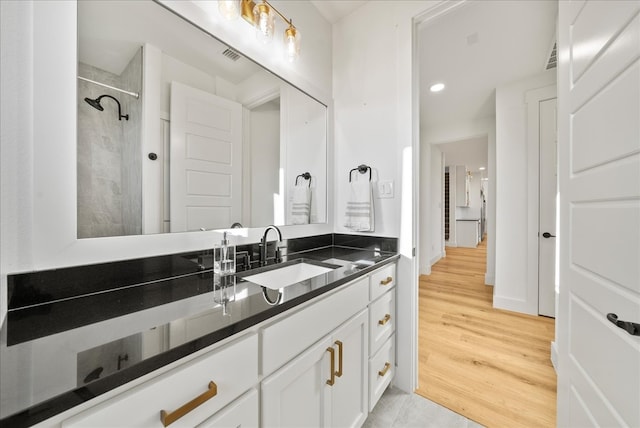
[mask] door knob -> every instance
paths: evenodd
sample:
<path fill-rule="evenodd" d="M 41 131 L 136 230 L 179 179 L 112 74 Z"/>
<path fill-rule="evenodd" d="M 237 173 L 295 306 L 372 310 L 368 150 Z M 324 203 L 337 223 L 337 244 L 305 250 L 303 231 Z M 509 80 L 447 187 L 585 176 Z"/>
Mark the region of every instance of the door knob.
<path fill-rule="evenodd" d="M 607 319 L 618 327 L 624 329 L 630 334 L 636 336 L 640 336 L 640 324 L 626 321 L 619 320 L 617 315 L 613 313 L 607 313 Z"/>
<path fill-rule="evenodd" d="M 542 235 L 544 238 L 548 238 L 555 237 L 557 236 L 550 234 L 552 233 L 546 232 L 545 231 Z"/>

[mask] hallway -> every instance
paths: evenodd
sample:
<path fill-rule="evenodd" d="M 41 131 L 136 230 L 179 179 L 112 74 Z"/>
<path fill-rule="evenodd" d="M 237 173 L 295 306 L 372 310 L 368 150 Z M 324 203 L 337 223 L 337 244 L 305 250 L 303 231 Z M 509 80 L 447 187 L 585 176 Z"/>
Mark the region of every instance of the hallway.
<path fill-rule="evenodd" d="M 554 319 L 524 315 L 492 308 L 492 287 L 484 285 L 486 238 L 477 249 L 447 247 L 447 256 L 432 267 L 432 275 L 419 277 L 419 388 L 417 393 L 487 427 L 553 427 L 556 423 L 556 375 L 550 360 L 550 343 L 554 337 Z"/>

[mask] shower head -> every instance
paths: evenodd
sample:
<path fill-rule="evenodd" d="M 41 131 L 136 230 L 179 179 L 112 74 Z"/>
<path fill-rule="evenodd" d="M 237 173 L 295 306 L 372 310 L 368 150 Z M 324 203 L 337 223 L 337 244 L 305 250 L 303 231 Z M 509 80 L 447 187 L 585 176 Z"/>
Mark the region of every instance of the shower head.
<path fill-rule="evenodd" d="M 83 98 L 85 99 L 83 100 L 96 109 L 100 111 L 103 111 L 104 109 L 101 105 L 99 99 L 97 99 Z"/>
<path fill-rule="evenodd" d="M 102 98 L 108 98 L 114 100 L 118 106 L 118 110 L 119 120 L 122 120 L 122 117 L 129 121 L 129 115 L 121 115 L 121 106 L 119 101 L 115 97 L 105 94 L 95 99 L 85 98 L 84 99 L 87 103 L 96 109 L 100 111 L 104 111 L 104 109 L 100 102 Z"/>

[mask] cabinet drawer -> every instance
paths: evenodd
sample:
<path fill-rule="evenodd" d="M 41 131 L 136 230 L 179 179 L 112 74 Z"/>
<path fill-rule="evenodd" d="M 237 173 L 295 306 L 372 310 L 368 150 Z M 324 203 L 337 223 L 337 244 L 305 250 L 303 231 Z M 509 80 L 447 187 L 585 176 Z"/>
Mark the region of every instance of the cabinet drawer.
<path fill-rule="evenodd" d="M 205 354 L 91 408 L 63 422 L 61 427 L 112 427 L 116 426 L 139 427 L 163 427 L 160 417 L 161 410 L 171 413 L 198 397 L 209 391 L 210 382 L 214 382 L 217 388 L 217 393 L 173 423 L 171 427 L 186 426 L 193 427 L 206 419 L 256 384 L 258 380 L 258 335 L 252 334 Z"/>
<path fill-rule="evenodd" d="M 392 263 L 372 273 L 370 277 L 370 301 L 376 300 L 380 296 L 396 285 L 396 263 Z"/>
<path fill-rule="evenodd" d="M 215 415 L 197 427 L 200 428 L 206 428 L 229 427 L 246 428 L 259 427 L 259 403 L 257 389 L 251 389 L 249 392 L 234 401 Z"/>
<path fill-rule="evenodd" d="M 395 290 L 393 289 L 382 295 L 378 300 L 370 304 L 369 311 L 369 347 L 370 355 L 375 354 L 385 341 L 392 335 L 395 330 Z"/>
<path fill-rule="evenodd" d="M 263 352 L 262 365 L 262 373 L 265 377 L 303 351 L 358 312 L 366 307 L 368 302 L 368 278 L 365 277 L 349 285 L 344 289 L 301 310 L 276 323 L 265 328 L 261 332 L 261 336 Z"/>
<path fill-rule="evenodd" d="M 391 381 L 395 373 L 395 335 L 392 335 L 383 345 L 379 351 L 369 360 L 369 411 L 373 410 L 374 407 Z"/>

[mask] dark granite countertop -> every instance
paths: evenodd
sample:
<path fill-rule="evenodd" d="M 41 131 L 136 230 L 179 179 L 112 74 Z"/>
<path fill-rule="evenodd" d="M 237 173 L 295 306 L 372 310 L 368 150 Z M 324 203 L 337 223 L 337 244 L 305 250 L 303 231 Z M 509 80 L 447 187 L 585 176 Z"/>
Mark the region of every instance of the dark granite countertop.
<path fill-rule="evenodd" d="M 384 264 L 397 260 L 397 254 L 367 249 L 360 249 L 333 246 L 291 254 L 286 263 L 293 263 L 302 257 L 311 263 L 324 262 L 338 268 L 279 290 L 267 290 L 260 286 L 242 279 L 246 272 L 224 279 L 225 287 L 215 285 L 211 269 L 163 281 L 54 301 L 10 311 L 1 331 L 2 344 L 0 348 L 2 389 L 2 426 L 29 426 L 44 420 L 246 329 L 368 273 Z M 182 327 L 185 321 L 207 318 L 206 328 L 200 325 L 195 334 Z M 359 260 L 374 262 L 373 266 L 353 265 Z M 21 388 L 11 388 L 11 384 L 20 384 Z M 251 274 L 260 272 L 261 268 L 252 270 Z"/>

